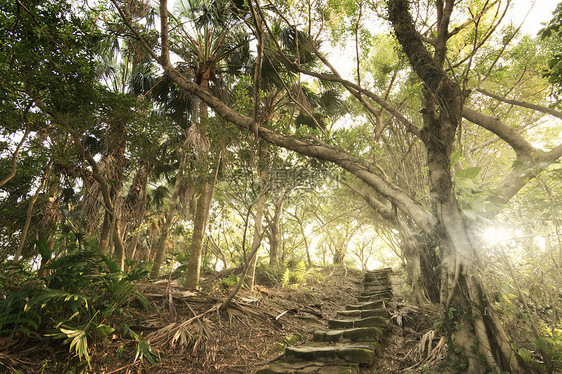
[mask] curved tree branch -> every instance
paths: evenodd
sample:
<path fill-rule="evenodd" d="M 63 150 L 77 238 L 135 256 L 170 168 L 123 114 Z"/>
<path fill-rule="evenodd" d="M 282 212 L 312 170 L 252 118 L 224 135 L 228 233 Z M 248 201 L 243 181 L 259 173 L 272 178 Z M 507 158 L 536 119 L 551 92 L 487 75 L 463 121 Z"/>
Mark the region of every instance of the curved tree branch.
<path fill-rule="evenodd" d="M 463 117 L 479 126 L 492 132 L 511 146 L 516 153 L 517 159 L 520 163 L 514 166 L 506 176 L 498 187 L 499 196 L 495 200 L 501 203 L 507 202 L 530 180 L 546 169 L 550 164 L 554 162 L 562 156 L 562 143 L 548 152 L 535 148 L 514 129 L 498 118 L 484 114 L 468 107 L 463 107 Z"/>
<path fill-rule="evenodd" d="M 20 140 L 17 147 L 12 156 L 11 166 L 11 170 L 9 174 L 3 179 L 0 182 L 0 187 L 1 187 L 8 182 L 15 176 L 17 168 L 17 158 L 20 151 L 26 139 L 30 132 L 30 130 L 29 126 L 26 126 L 26 129 L 24 134 Z"/>
<path fill-rule="evenodd" d="M 426 232 L 430 233 L 436 223 L 434 217 L 425 209 L 401 190 L 370 170 L 367 164 L 341 149 L 331 146 L 320 144 L 314 144 L 291 136 L 280 134 L 263 126 L 259 128 L 258 135 L 263 139 L 271 143 L 296 152 L 319 159 L 329 161 L 338 165 L 351 173 L 379 192 L 400 209 L 405 212 Z M 197 96 L 215 110 L 218 115 L 242 129 L 251 129 L 253 119 L 243 115 L 230 108 L 220 100 L 190 81 L 169 63 L 161 65 L 165 71 L 180 87 Z"/>
<path fill-rule="evenodd" d="M 530 157 L 532 153 L 537 152 L 537 149 L 525 140 L 521 134 L 497 117 L 490 116 L 465 106 L 462 113 L 464 118 L 475 124 L 492 132 L 511 146 L 515 152 L 518 158 Z"/>

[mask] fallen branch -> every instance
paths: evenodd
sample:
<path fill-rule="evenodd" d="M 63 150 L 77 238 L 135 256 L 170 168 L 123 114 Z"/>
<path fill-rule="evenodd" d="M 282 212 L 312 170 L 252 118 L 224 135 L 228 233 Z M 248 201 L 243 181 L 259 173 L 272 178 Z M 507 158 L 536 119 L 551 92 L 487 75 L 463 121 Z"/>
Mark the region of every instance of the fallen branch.
<path fill-rule="evenodd" d="M 120 368 L 110 372 L 104 373 L 107 374 L 114 374 L 119 372 L 123 370 L 133 366 L 141 362 L 140 358 L 139 360 L 134 361 L 134 362 L 124 366 Z"/>

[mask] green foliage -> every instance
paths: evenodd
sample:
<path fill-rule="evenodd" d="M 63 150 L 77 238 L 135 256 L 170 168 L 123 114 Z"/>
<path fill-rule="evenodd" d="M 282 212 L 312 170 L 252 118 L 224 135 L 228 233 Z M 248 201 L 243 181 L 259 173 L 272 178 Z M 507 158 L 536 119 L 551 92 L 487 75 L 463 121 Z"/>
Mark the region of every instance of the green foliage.
<path fill-rule="evenodd" d="M 548 47 L 550 51 L 551 55 L 548 61 L 548 69 L 545 73 L 545 75 L 549 81 L 551 83 L 557 87 L 556 94 L 560 95 L 562 91 L 562 45 L 561 41 L 562 33 L 562 3 L 559 3 L 553 14 L 553 18 L 540 33 L 542 39 L 549 41 Z"/>
<path fill-rule="evenodd" d="M 17 289 L 8 289 L 4 285 L 0 291 L 7 296 L 0 300 L 0 335 L 24 334 L 28 336 L 32 333 L 37 333 L 46 338 L 63 339 L 63 344 L 69 344 L 70 350 L 76 353 L 79 359 L 89 363 L 91 359 L 89 352 L 89 342 L 103 339 L 113 332 L 119 324 L 131 318 L 130 312 L 131 302 L 135 301 L 147 308 L 149 304 L 145 297 L 135 289 L 134 281 L 146 275 L 146 270 L 134 270 L 126 276 L 120 272 L 114 260 L 110 259 L 94 247 L 90 245 L 86 247 L 78 246 L 66 255 L 55 258 L 49 266 L 50 275 L 45 278 L 39 278 L 35 275 L 27 275 L 27 279 L 19 284 Z M 140 343 L 142 355 L 146 351 L 150 353 L 150 349 Z"/>
<path fill-rule="evenodd" d="M 235 286 L 238 282 L 240 278 L 241 277 L 234 275 L 236 274 L 232 274 L 227 277 L 228 278 L 224 278 L 221 280 L 221 284 L 224 288 L 228 288 L 227 289 Z"/>
<path fill-rule="evenodd" d="M 140 335 L 136 333 L 132 330 L 125 324 L 123 327 L 123 332 L 129 335 L 134 340 L 136 344 L 136 348 L 135 352 L 134 361 L 140 359 L 141 363 L 145 357 L 150 364 L 156 364 L 160 357 L 158 352 L 156 352 L 152 346 Z"/>
<path fill-rule="evenodd" d="M 284 272 L 280 283 L 284 286 L 297 286 L 303 282 L 309 272 L 304 261 L 302 260 L 295 263 L 288 263 L 287 267 Z"/>

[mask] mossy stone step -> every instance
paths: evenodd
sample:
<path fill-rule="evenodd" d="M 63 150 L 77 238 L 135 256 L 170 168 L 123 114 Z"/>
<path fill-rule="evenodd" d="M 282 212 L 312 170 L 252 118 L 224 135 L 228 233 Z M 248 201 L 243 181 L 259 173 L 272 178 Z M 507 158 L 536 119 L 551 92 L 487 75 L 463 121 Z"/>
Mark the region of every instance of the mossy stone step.
<path fill-rule="evenodd" d="M 364 287 L 371 286 L 383 286 L 390 287 L 391 285 L 390 280 L 387 279 L 383 280 L 367 280 L 367 279 L 362 282 L 362 283 Z"/>
<path fill-rule="evenodd" d="M 367 295 L 382 293 L 388 292 L 386 293 L 392 293 L 392 289 L 390 287 L 378 288 L 374 288 L 368 287 L 370 288 L 364 288 L 361 292 L 361 294 L 369 294 Z"/>
<path fill-rule="evenodd" d="M 365 273 L 365 275 L 375 274 L 379 274 L 383 273 L 392 274 L 392 268 L 388 267 L 387 268 L 372 270 L 367 270 Z"/>
<path fill-rule="evenodd" d="M 392 297 L 391 293 L 386 292 L 384 293 L 374 294 L 366 296 L 361 296 L 357 297 L 358 304 L 359 303 L 371 302 L 378 301 L 384 301 L 388 302 Z"/>
<path fill-rule="evenodd" d="M 328 320 L 328 329 L 343 329 L 359 327 L 380 327 L 385 328 L 388 324 L 388 318 L 381 316 L 373 316 L 359 319 L 332 319 Z"/>
<path fill-rule="evenodd" d="M 355 327 L 353 328 L 340 329 L 318 330 L 314 332 L 314 341 L 323 342 L 371 342 L 376 341 L 383 335 L 383 329 L 379 327 Z"/>
<path fill-rule="evenodd" d="M 389 274 L 387 273 L 366 273 L 364 276 L 365 279 L 374 279 L 385 278 L 389 278 Z"/>
<path fill-rule="evenodd" d="M 370 309 L 364 310 L 358 309 L 352 310 L 340 311 L 336 312 L 336 319 L 361 319 L 376 316 L 389 317 L 389 312 L 385 309 L 381 307 L 377 309 Z"/>
<path fill-rule="evenodd" d="M 288 362 L 278 361 L 278 362 L 258 370 L 255 374 L 358 374 L 359 372 L 358 364 L 340 363 L 303 362 Z"/>
<path fill-rule="evenodd" d="M 365 279 L 374 279 L 389 278 L 391 274 L 387 273 L 366 273 L 364 276 Z"/>
<path fill-rule="evenodd" d="M 363 283 L 390 283 L 390 278 L 388 277 L 366 277 L 363 279 Z"/>
<path fill-rule="evenodd" d="M 386 280 L 382 281 L 384 280 L 376 281 L 364 280 L 362 283 L 363 287 L 383 287 L 390 288 L 391 286 L 390 281 Z"/>
<path fill-rule="evenodd" d="M 285 351 L 285 356 L 288 362 L 296 360 L 301 361 L 312 361 L 327 362 L 340 361 L 352 363 L 356 363 L 360 365 L 369 365 L 374 362 L 375 354 L 375 349 L 367 346 L 353 345 L 318 346 L 307 345 L 295 346 L 287 347 Z"/>
<path fill-rule="evenodd" d="M 388 300 L 377 300 L 375 301 L 363 302 L 356 304 L 354 304 L 346 305 L 346 310 L 360 310 L 377 309 L 382 308 L 384 304 L 388 302 Z"/>
<path fill-rule="evenodd" d="M 360 291 L 363 292 L 370 292 L 387 291 L 392 289 L 393 288 L 388 285 L 374 284 L 368 284 Z"/>
<path fill-rule="evenodd" d="M 381 293 L 388 292 L 392 293 L 392 289 L 389 287 L 383 287 L 379 288 L 366 288 L 361 291 L 360 295 L 363 296 L 369 296 L 375 294 Z"/>

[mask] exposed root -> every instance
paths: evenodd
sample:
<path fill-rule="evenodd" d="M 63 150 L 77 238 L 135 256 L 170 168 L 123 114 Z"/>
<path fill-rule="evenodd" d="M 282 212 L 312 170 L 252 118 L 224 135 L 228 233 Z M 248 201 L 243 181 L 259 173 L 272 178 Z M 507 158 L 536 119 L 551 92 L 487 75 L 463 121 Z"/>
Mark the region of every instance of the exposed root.
<path fill-rule="evenodd" d="M 411 370 L 419 368 L 423 366 L 433 366 L 437 364 L 446 357 L 447 351 L 447 346 L 445 337 L 435 337 L 435 330 L 431 330 L 423 335 L 419 343 L 411 350 L 407 353 L 406 357 L 417 363 L 405 369 L 407 370 Z M 435 345 L 434 343 L 435 339 L 439 339 Z"/>

